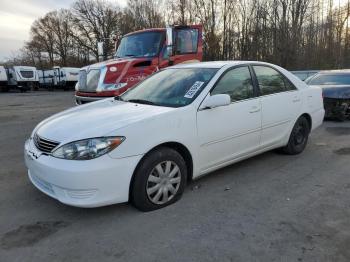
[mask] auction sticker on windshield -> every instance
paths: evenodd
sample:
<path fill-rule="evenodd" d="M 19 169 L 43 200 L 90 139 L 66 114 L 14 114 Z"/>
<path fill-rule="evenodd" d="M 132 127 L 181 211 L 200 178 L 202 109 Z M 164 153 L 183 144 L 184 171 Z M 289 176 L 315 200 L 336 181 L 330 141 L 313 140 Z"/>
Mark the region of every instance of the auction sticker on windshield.
<path fill-rule="evenodd" d="M 194 96 L 200 88 L 204 83 L 205 82 L 200 81 L 196 81 L 187 92 L 184 97 L 187 98 L 193 98 Z"/>

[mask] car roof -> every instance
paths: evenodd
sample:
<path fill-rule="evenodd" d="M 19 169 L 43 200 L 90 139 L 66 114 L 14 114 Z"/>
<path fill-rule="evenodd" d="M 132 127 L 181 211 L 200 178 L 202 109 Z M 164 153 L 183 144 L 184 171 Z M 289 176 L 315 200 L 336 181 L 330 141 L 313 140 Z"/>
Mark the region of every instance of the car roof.
<path fill-rule="evenodd" d="M 237 60 L 233 60 L 231 61 L 214 61 L 206 62 L 190 63 L 178 64 L 170 68 L 221 68 L 225 66 L 233 66 L 247 64 L 247 63 L 252 64 L 256 64 L 273 65 L 268 63 L 257 61 L 245 61 Z"/>
<path fill-rule="evenodd" d="M 124 35 L 123 37 L 132 35 L 141 33 L 154 32 L 164 32 L 167 30 L 164 28 L 152 28 L 148 29 L 145 29 L 132 32 L 129 33 Z"/>
<path fill-rule="evenodd" d="M 319 70 L 293 70 L 289 72 L 293 73 L 317 73 L 321 71 Z"/>
<path fill-rule="evenodd" d="M 321 71 L 317 74 L 350 74 L 350 69 L 340 69 L 336 70 L 329 70 Z"/>

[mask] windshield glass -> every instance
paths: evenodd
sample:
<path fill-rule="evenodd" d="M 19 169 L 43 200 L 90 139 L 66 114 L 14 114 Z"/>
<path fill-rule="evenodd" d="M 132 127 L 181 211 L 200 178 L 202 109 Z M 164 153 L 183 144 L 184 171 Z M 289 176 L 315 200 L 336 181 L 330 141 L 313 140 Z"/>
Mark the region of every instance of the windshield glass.
<path fill-rule="evenodd" d="M 162 32 L 145 32 L 139 33 L 123 37 L 118 48 L 116 53 L 116 57 L 129 57 L 127 56 L 136 57 L 152 57 L 158 55 L 163 37 L 164 33 Z"/>
<path fill-rule="evenodd" d="M 350 85 L 350 74 L 320 74 L 306 81 L 307 84 L 310 85 Z"/>
<path fill-rule="evenodd" d="M 121 98 L 125 101 L 136 102 L 148 104 L 152 104 L 161 106 L 178 107 L 185 106 L 191 103 L 200 93 L 217 71 L 219 69 L 205 68 L 184 68 L 178 69 L 174 68 L 170 68 L 158 72 L 140 83 L 134 88 L 125 93 Z"/>

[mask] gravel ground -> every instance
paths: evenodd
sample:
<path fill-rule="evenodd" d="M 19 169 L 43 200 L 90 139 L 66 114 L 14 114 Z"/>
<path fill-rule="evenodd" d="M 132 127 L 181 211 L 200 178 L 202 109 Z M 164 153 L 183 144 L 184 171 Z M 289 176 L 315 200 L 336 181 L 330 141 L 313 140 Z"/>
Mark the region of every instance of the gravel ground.
<path fill-rule="evenodd" d="M 0 94 L 0 193 L 0 261 L 207 261 L 318 261 L 350 261 L 350 123 L 326 122 L 312 134 L 305 152 L 297 156 L 288 156 L 269 152 L 217 171 L 189 184 L 181 200 L 172 206 L 149 213 L 143 213 L 126 204 L 90 209 L 83 209 L 66 206 L 40 192 L 32 186 L 27 177 L 23 157 L 23 144 L 36 124 L 44 118 L 74 105 L 72 92 L 39 92 Z"/>

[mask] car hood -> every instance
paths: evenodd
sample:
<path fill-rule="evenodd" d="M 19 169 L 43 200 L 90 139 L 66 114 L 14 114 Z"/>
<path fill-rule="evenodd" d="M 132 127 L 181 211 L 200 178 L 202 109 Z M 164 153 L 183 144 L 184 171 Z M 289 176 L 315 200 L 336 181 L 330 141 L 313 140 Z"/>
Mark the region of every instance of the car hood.
<path fill-rule="evenodd" d="M 115 131 L 114 135 L 126 135 L 124 134 L 120 134 L 116 131 L 121 128 L 139 121 L 152 118 L 158 115 L 174 110 L 176 108 L 154 106 L 141 104 L 118 101 L 116 101 L 112 98 L 72 108 L 57 114 L 41 122 L 34 130 L 33 135 L 36 131 L 38 135 L 44 138 L 62 143 L 74 141 L 87 138 L 98 137 L 109 135 Z"/>
<path fill-rule="evenodd" d="M 345 99 L 350 99 L 350 85 L 316 85 L 321 88 L 322 88 L 324 98 L 333 98 L 340 99 L 338 98 Z"/>

